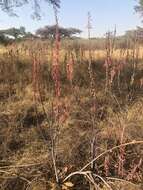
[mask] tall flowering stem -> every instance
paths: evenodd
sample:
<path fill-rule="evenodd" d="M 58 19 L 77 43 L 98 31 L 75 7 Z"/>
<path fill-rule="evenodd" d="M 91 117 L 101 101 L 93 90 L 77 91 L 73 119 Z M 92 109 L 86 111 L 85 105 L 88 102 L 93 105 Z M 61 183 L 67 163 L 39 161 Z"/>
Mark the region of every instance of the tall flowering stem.
<path fill-rule="evenodd" d="M 33 62 L 32 69 L 32 77 L 33 91 L 33 96 L 34 102 L 37 102 L 39 98 L 40 94 L 39 96 L 39 79 L 40 81 L 39 76 L 39 71 L 40 67 L 39 62 L 35 54 L 32 54 L 32 64 Z"/>
<path fill-rule="evenodd" d="M 106 56 L 105 65 L 104 65 L 106 69 L 106 81 L 105 88 L 105 92 L 108 90 L 109 86 L 109 71 L 110 73 L 109 69 L 112 64 L 111 55 L 111 42 L 110 33 L 109 31 L 106 35 Z"/>
<path fill-rule="evenodd" d="M 92 97 L 94 97 L 95 99 L 96 95 L 94 84 L 94 77 L 92 67 L 92 62 L 91 47 L 91 43 L 90 45 L 91 37 L 91 31 L 92 27 L 91 24 L 91 15 L 89 11 L 88 13 L 88 23 L 87 27 L 88 29 L 88 33 L 89 47 L 89 52 L 88 50 L 89 57 L 89 61 L 87 62 L 89 62 L 88 66 L 88 70 L 90 79 L 90 89 Z"/>
<path fill-rule="evenodd" d="M 58 22 L 57 7 L 55 6 L 53 6 L 55 18 L 56 24 L 55 45 L 54 43 L 53 56 L 52 73 L 53 81 L 54 79 L 55 93 L 57 99 L 56 104 L 56 106 L 54 112 L 54 117 L 57 124 L 54 130 L 52 128 L 51 131 L 56 131 L 52 133 L 51 134 L 51 153 L 53 165 L 56 181 L 58 183 L 59 183 L 59 179 L 57 166 L 56 159 L 56 144 L 58 135 L 59 127 L 59 116 L 60 104 L 59 100 L 61 93 L 61 89 L 60 74 L 59 61 L 60 43 L 59 26 Z"/>
<path fill-rule="evenodd" d="M 73 77 L 74 65 L 74 58 L 71 52 L 69 55 L 69 57 L 66 67 L 67 74 L 67 78 L 70 82 L 72 86 Z"/>
<path fill-rule="evenodd" d="M 114 52 L 115 47 L 116 31 L 116 26 L 114 32 L 107 32 L 106 35 L 106 57 L 104 67 L 105 65 L 106 73 L 106 80 L 105 87 L 105 91 L 106 93 L 109 88 L 110 90 L 113 82 L 113 80 L 116 74 L 116 68 L 114 63 L 113 62 L 112 55 Z"/>
<path fill-rule="evenodd" d="M 54 7 L 55 19 L 56 23 L 56 27 L 55 42 L 53 52 L 53 60 L 52 71 L 52 75 L 55 85 L 55 91 L 56 97 L 60 97 L 61 92 L 60 77 L 59 59 L 60 45 L 60 40 L 59 29 L 58 20 L 57 11 L 56 7 Z"/>
<path fill-rule="evenodd" d="M 90 81 L 90 95 L 93 100 L 93 105 L 92 109 L 91 109 L 93 113 L 91 114 L 92 120 L 91 138 L 91 145 L 90 143 L 91 149 L 91 155 L 92 159 L 96 157 L 96 153 L 97 137 L 97 133 L 95 138 L 95 127 L 96 123 L 95 119 L 96 107 L 96 98 L 95 83 L 95 79 L 92 67 L 92 63 L 91 46 L 91 31 L 92 27 L 91 22 L 91 15 L 89 11 L 88 13 L 88 25 L 87 23 L 88 33 L 89 49 L 88 54 L 89 52 L 88 68 L 89 75 Z M 96 165 L 94 161 L 91 165 L 91 170 L 95 172 L 96 170 Z M 91 190 L 93 189 L 92 184 L 90 188 Z"/>

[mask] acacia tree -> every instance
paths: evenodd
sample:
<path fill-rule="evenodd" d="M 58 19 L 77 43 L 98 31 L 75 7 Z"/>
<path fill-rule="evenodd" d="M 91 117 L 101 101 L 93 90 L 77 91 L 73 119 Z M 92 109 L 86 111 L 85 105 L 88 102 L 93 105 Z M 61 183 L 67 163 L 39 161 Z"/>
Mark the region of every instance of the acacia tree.
<path fill-rule="evenodd" d="M 56 25 L 52 25 L 54 26 L 46 26 L 43 28 L 41 28 L 36 31 L 36 35 L 40 36 L 42 38 L 53 39 L 51 40 L 55 39 L 56 33 Z M 74 28 L 66 28 L 60 27 L 58 28 L 59 32 L 59 37 L 62 38 L 70 38 L 74 36 L 76 34 L 80 34 L 81 32 L 81 30 Z"/>
<path fill-rule="evenodd" d="M 0 5 L 3 10 L 7 10 L 11 9 L 15 7 L 19 7 L 25 4 L 32 3 L 36 4 L 35 5 L 40 7 L 40 5 L 41 1 L 37 0 L 17 0 L 19 1 L 15 0 L 1 0 L 0 3 Z M 57 7 L 60 7 L 60 0 L 44 0 L 42 1 L 48 2 Z"/>
<path fill-rule="evenodd" d="M 138 0 L 138 4 L 139 5 L 135 6 L 135 10 L 140 13 L 141 16 L 143 16 L 143 0 Z"/>
<path fill-rule="evenodd" d="M 18 30 L 18 28 L 13 28 L 15 27 L 3 30 L 0 30 L 0 35 L 8 35 L 14 37 L 14 39 L 16 39 L 20 37 L 21 36 L 25 36 L 27 34 L 25 29 L 26 28 L 21 26 Z"/>
<path fill-rule="evenodd" d="M 13 14 L 11 15 L 16 15 L 15 10 L 15 8 L 20 7 L 21 7 L 26 4 L 28 4 L 33 7 L 34 11 L 33 12 L 33 16 L 38 18 L 39 16 L 40 18 L 40 14 L 41 4 L 42 2 L 46 2 L 52 5 L 53 5 L 54 8 L 59 8 L 60 6 L 60 0 L 1 0 L 0 3 L 0 9 L 7 12 L 8 13 Z"/>

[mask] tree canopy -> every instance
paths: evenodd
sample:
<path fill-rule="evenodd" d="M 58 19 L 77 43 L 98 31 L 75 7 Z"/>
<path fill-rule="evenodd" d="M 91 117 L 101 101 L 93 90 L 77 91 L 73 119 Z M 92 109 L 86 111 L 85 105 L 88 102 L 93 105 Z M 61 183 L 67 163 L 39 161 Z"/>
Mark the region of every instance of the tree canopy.
<path fill-rule="evenodd" d="M 21 26 L 18 30 L 18 28 L 10 28 L 8 29 L 0 30 L 0 35 L 3 36 L 10 36 L 14 38 L 15 39 L 19 38 L 21 36 L 25 36 L 26 34 L 26 32 L 25 27 Z"/>
<path fill-rule="evenodd" d="M 138 3 L 138 4 L 139 5 L 135 6 L 135 10 L 140 13 L 141 16 L 143 16 L 143 0 L 139 0 Z"/>
<path fill-rule="evenodd" d="M 21 7 L 26 4 L 28 4 L 34 8 L 33 15 L 37 17 L 41 16 L 40 15 L 40 12 L 41 4 L 43 1 L 48 3 L 52 5 L 56 8 L 59 8 L 60 6 L 60 0 L 1 0 L 0 3 L 0 9 L 14 15 L 16 15 L 14 10 L 16 9 L 14 8 Z"/>
<path fill-rule="evenodd" d="M 46 26 L 43 28 L 41 28 L 36 31 L 36 35 L 40 36 L 41 38 L 50 39 L 55 39 L 56 31 L 56 25 L 51 25 L 53 26 Z M 58 30 L 60 38 L 70 38 L 74 36 L 76 34 L 80 34 L 82 31 L 78 29 L 74 28 L 67 28 L 61 27 L 59 26 Z"/>
<path fill-rule="evenodd" d="M 126 31 L 125 36 L 126 37 L 128 37 L 128 39 L 134 40 L 132 41 L 138 40 L 138 42 L 143 42 L 143 28 L 142 27 L 138 27 L 134 30 L 130 30 Z"/>

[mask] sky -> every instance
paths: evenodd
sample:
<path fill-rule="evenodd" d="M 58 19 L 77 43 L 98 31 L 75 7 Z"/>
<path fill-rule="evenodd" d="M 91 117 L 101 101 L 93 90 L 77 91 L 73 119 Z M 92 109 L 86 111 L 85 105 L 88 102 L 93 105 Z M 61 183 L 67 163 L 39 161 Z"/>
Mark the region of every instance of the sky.
<path fill-rule="evenodd" d="M 134 11 L 134 7 L 137 3 L 137 0 L 61 0 L 61 7 L 58 14 L 59 18 L 59 25 L 66 27 L 74 27 L 82 30 L 83 32 L 80 37 L 87 37 L 87 14 L 89 10 L 92 17 L 92 37 L 104 36 L 106 32 L 110 30 L 110 31 L 114 30 L 116 24 L 116 26 L 118 35 L 122 35 L 125 31 L 136 28 L 136 26 L 142 26 L 141 19 L 139 15 Z M 18 27 L 22 26 L 26 27 L 26 30 L 33 32 L 37 29 L 46 25 L 50 25 L 55 24 L 53 11 L 51 6 L 46 3 L 42 3 L 41 8 L 41 13 L 42 17 L 41 20 L 33 20 L 31 17 L 32 11 L 31 6 L 27 5 L 21 8 L 16 9 L 17 17 L 8 16 L 7 13 L 0 11 L 0 29 L 12 27 Z"/>

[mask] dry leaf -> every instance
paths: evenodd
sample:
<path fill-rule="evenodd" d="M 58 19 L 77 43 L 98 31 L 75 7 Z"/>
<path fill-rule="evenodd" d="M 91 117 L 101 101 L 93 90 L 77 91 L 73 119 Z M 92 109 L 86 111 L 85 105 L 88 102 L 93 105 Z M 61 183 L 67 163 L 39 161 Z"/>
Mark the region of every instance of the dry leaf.
<path fill-rule="evenodd" d="M 69 181 L 70 182 L 66 182 L 65 181 L 64 186 L 69 187 L 73 187 L 75 185 L 73 183 Z"/>

